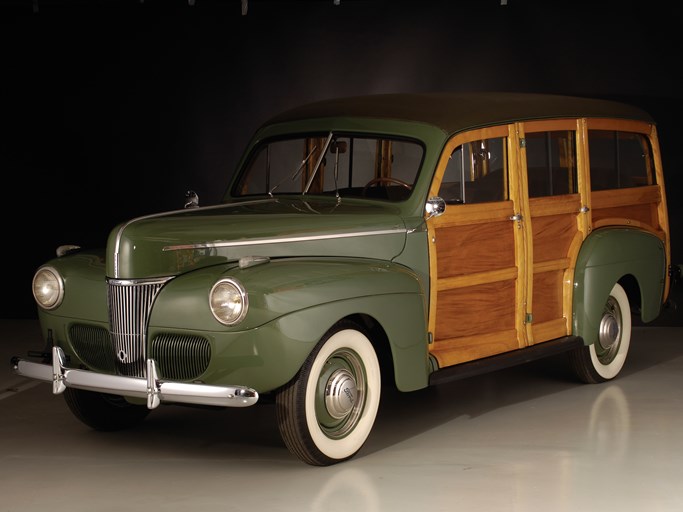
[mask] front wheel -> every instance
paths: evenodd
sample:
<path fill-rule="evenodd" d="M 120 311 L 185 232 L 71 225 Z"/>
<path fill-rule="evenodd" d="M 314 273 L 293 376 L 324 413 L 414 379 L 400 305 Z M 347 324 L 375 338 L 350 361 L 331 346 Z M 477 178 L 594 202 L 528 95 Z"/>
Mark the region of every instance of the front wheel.
<path fill-rule="evenodd" d="M 321 339 L 307 359 L 295 378 L 282 388 L 276 396 L 276 410 L 279 429 L 285 444 L 290 451 L 305 463 L 318 466 L 328 466 L 350 458 L 358 452 L 365 442 L 373 426 L 379 406 L 381 387 L 381 375 L 379 362 L 372 344 L 366 335 L 352 322 L 340 322 Z"/>
<path fill-rule="evenodd" d="M 69 408 L 76 418 L 93 429 L 100 431 L 115 431 L 130 428 L 139 424 L 146 418 L 150 411 L 146 406 L 131 404 L 124 397 L 108 394 L 71 388 L 67 388 L 64 392 L 64 398 Z"/>
<path fill-rule="evenodd" d="M 631 318 L 629 300 L 624 290 L 619 284 L 615 284 L 606 302 L 600 322 L 598 340 L 589 346 L 582 347 L 570 352 L 570 362 L 575 373 L 580 380 L 587 383 L 598 383 L 610 380 L 617 376 L 623 367 L 629 350 L 631 334 Z"/>

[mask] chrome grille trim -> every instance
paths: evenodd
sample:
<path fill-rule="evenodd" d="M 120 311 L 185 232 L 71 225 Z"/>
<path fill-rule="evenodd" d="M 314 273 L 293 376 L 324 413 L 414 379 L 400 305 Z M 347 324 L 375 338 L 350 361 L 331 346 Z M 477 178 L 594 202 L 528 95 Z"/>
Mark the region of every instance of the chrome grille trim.
<path fill-rule="evenodd" d="M 146 353 L 147 325 L 151 309 L 158 292 L 171 277 L 146 280 L 138 280 L 108 279 L 108 304 L 111 336 L 117 371 L 121 375 L 139 377 L 144 377 L 146 372 Z"/>

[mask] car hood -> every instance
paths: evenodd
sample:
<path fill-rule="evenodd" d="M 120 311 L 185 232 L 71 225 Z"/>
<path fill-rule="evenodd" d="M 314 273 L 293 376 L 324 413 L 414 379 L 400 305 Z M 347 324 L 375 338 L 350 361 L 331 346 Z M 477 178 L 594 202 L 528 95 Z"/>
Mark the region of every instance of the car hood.
<path fill-rule="evenodd" d="M 307 200 L 281 197 L 222 204 L 215 206 L 167 212 L 137 218 L 113 228 L 109 236 L 107 246 L 107 276 L 121 279 L 135 279 L 175 275 L 201 267 L 234 261 L 250 256 L 275 257 L 312 256 L 365 257 L 389 260 L 400 254 L 405 244 L 406 228 L 397 206 L 354 202 L 338 203 L 334 200 Z"/>

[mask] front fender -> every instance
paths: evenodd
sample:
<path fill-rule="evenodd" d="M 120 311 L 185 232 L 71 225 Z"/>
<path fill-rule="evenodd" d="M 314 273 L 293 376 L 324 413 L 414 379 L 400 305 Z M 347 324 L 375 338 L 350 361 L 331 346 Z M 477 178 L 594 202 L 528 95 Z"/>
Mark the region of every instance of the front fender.
<path fill-rule="evenodd" d="M 574 277 L 573 320 L 574 334 L 582 337 L 587 345 L 594 343 L 597 339 L 600 320 L 602 316 L 605 303 L 614 284 L 624 277 L 630 275 L 634 277 L 639 285 L 641 296 L 641 319 L 645 322 L 655 319 L 661 311 L 666 275 L 666 261 L 664 243 L 652 233 L 633 228 L 604 228 L 595 231 L 585 240 L 578 255 Z"/>
<path fill-rule="evenodd" d="M 389 339 L 396 383 L 401 391 L 410 391 L 426 387 L 428 375 L 428 360 L 422 297 L 408 294 L 396 294 L 358 298 L 324 304 L 286 315 L 256 329 L 240 332 L 216 332 L 211 334 L 213 357 L 208 369 L 201 379 L 205 383 L 218 385 L 237 382 L 255 389 L 262 393 L 272 391 L 289 382 L 297 373 L 310 353 L 328 329 L 341 319 L 362 313 L 371 315 L 384 327 Z"/>
<path fill-rule="evenodd" d="M 108 322 L 107 299 L 107 287 L 105 275 L 105 264 L 104 253 L 100 251 L 81 251 L 51 260 L 45 265 L 54 267 L 60 273 L 64 287 L 64 298 L 62 304 L 53 310 L 47 311 L 38 308 L 39 316 L 69 319 L 84 319 L 95 322 Z"/>
<path fill-rule="evenodd" d="M 150 318 L 150 327 L 160 326 L 177 329 L 242 331 L 256 328 L 290 313 L 320 305 L 365 296 L 422 292 L 416 275 L 406 267 L 389 262 L 365 259 L 326 259 L 294 258 L 273 261 L 252 267 L 241 269 L 236 266 L 224 265 L 201 269 L 175 278 L 167 283 L 157 296 Z M 228 328 L 220 323 L 213 317 L 209 308 L 209 291 L 217 280 L 229 276 L 235 278 L 243 284 L 248 294 L 249 311 L 242 323 Z"/>
<path fill-rule="evenodd" d="M 263 392 L 273 390 L 289 381 L 297 372 L 315 345 L 330 327 L 343 318 L 356 315 L 366 315 L 376 319 L 388 336 L 398 389 L 411 390 L 426 387 L 429 366 L 427 358 L 425 296 L 415 274 L 405 267 L 388 262 L 356 259 L 331 260 L 293 259 L 276 261 L 250 268 L 229 267 L 199 270 L 187 276 L 180 276 L 169 282 L 157 296 L 149 324 L 150 340 L 162 332 L 189 333 L 195 332 L 210 340 L 213 356 L 210 364 L 202 378 L 205 382 L 218 385 L 224 382 L 239 382 Z M 214 320 L 208 305 L 208 292 L 214 281 L 228 274 L 240 280 L 248 291 L 250 308 L 246 318 L 239 326 L 227 327 Z"/>

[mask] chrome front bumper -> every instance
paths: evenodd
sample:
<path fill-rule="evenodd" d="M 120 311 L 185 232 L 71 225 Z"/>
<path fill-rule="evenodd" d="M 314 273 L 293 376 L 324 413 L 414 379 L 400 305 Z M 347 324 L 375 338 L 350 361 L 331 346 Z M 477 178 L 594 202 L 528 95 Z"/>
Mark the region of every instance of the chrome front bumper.
<path fill-rule="evenodd" d="M 250 388 L 241 386 L 215 386 L 193 383 L 165 382 L 159 379 L 156 362 L 152 359 L 146 360 L 147 378 L 131 377 L 96 373 L 91 371 L 67 368 L 64 363 L 66 359 L 63 350 L 59 347 L 52 347 L 52 365 L 27 361 L 17 358 L 13 359 L 13 369 L 17 375 L 53 383 L 53 394 L 60 394 L 68 387 L 129 397 L 146 398 L 148 409 L 154 409 L 162 402 L 194 404 L 227 407 L 245 407 L 253 405 L 259 400 L 258 392 Z"/>

